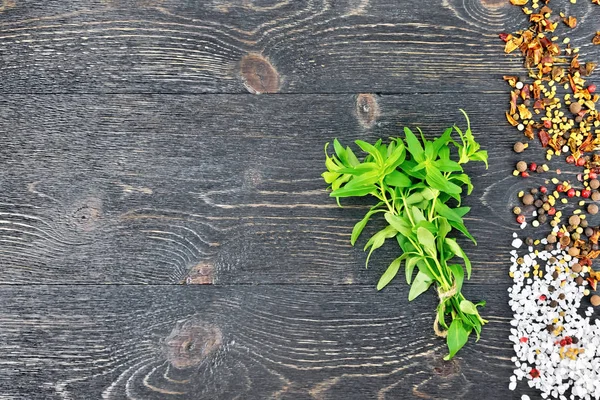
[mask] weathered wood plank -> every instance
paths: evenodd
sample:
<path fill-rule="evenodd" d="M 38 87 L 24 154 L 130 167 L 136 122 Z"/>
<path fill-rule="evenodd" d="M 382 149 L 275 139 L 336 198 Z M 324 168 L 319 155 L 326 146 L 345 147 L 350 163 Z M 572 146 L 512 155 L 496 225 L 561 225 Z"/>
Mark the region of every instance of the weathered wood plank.
<path fill-rule="evenodd" d="M 408 305 L 406 288 L 396 288 L 380 293 L 369 287 L 271 286 L 203 287 L 129 286 L 0 286 L 2 328 L 0 332 L 0 398 L 25 399 L 103 398 L 108 399 L 233 399 L 325 399 L 356 398 L 366 399 L 429 398 L 441 399 L 512 398 L 507 388 L 512 350 L 506 338 L 509 330 L 507 296 L 502 286 L 469 286 L 466 292 L 486 295 L 489 301 L 484 313 L 491 321 L 479 343 L 472 342 L 451 362 L 442 362 L 445 351 L 443 340 L 434 337 L 432 331 L 434 296 L 429 294 Z"/>
<path fill-rule="evenodd" d="M 463 241 L 474 261 L 474 282 L 494 282 L 505 276 L 512 229 L 518 228 L 509 210 L 517 192 L 542 179 L 522 180 L 509 174 L 518 158 L 510 149 L 519 132 L 500 123 L 506 96 L 497 94 L 466 94 L 459 98 L 440 95 L 396 96 L 305 95 L 295 96 L 146 96 L 142 95 L 88 96 L 6 96 L 0 100 L 0 133 L 4 139 L 0 152 L 0 283 L 177 283 L 187 280 L 191 283 L 374 283 L 396 251 L 395 245 L 382 249 L 373 259 L 372 268 L 364 270 L 364 252 L 348 245 L 352 226 L 370 203 L 363 199 L 352 200 L 341 210 L 327 194 L 320 174 L 324 167 L 323 144 L 336 136 L 346 144 L 357 138 L 368 140 L 396 135 L 403 124 L 419 125 L 432 134 L 455 122 L 462 123 L 458 107 L 465 107 L 471 115 L 474 132 L 490 154 L 490 170 L 473 165 L 475 191 L 464 203 L 474 207 L 467 224 L 479 241 L 477 248 Z M 366 97 L 379 104 L 371 128 L 365 128 L 365 116 L 355 108 Z M 541 151 L 527 158 L 542 163 Z M 375 232 L 377 223 L 366 230 Z"/>
<path fill-rule="evenodd" d="M 0 9 L 0 93 L 129 93 L 133 92 L 194 93 L 292 92 L 297 93 L 353 93 L 358 92 L 409 93 L 505 90 L 500 77 L 505 74 L 523 74 L 520 57 L 505 56 L 497 33 L 526 26 L 526 18 L 517 7 L 496 0 L 438 0 L 434 2 L 385 0 L 299 1 L 273 1 L 265 2 L 216 0 L 207 2 L 168 0 L 71 0 L 61 1 L 5 0 Z M 600 9 L 586 2 L 568 8 L 569 15 L 577 15 L 581 27 L 572 32 L 572 43 L 582 47 L 582 55 L 598 60 L 600 49 L 591 45 L 591 36 L 598 27 Z"/>

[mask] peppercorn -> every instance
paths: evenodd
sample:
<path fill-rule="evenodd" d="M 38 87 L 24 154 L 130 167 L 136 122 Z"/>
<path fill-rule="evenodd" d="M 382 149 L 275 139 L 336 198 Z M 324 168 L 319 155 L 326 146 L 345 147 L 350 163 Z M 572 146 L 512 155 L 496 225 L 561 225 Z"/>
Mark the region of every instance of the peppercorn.
<path fill-rule="evenodd" d="M 589 175 L 589 179 L 597 179 L 597 173 L 593 172 L 590 172 Z"/>
<path fill-rule="evenodd" d="M 541 199 L 538 199 L 534 201 L 534 206 L 537 208 L 541 208 L 544 203 Z"/>
<path fill-rule="evenodd" d="M 572 188 L 567 191 L 567 195 L 570 199 L 571 198 L 575 196 L 575 189 Z"/>
<path fill-rule="evenodd" d="M 590 299 L 591 304 L 595 307 L 599 306 L 600 304 L 600 296 L 598 295 L 593 295 Z"/>
<path fill-rule="evenodd" d="M 557 239 L 556 235 L 552 234 L 549 234 L 546 239 L 549 244 L 553 244 L 556 243 Z"/>
<path fill-rule="evenodd" d="M 552 216 L 555 215 L 556 211 L 557 210 L 553 207 L 550 207 L 548 211 L 548 215 Z"/>
<path fill-rule="evenodd" d="M 588 227 L 588 221 L 586 219 L 582 219 L 580 223 L 580 227 L 584 228 Z"/>
<path fill-rule="evenodd" d="M 546 212 L 543 207 L 541 207 L 537 209 L 538 216 L 539 215 L 544 215 Z"/>
<path fill-rule="evenodd" d="M 521 171 L 521 177 L 526 178 L 530 176 L 528 172 L 527 171 L 523 171 L 522 173 Z"/>
<path fill-rule="evenodd" d="M 525 240 L 526 245 L 531 246 L 532 246 L 534 242 L 533 238 L 529 237 L 528 236 Z"/>
<path fill-rule="evenodd" d="M 573 257 L 577 257 L 578 256 L 580 252 L 579 248 L 575 247 L 570 247 L 567 253 Z"/>
<path fill-rule="evenodd" d="M 579 216 L 575 215 L 572 215 L 569 219 L 569 224 L 572 226 L 576 227 L 580 224 L 581 220 Z"/>
<path fill-rule="evenodd" d="M 577 337 L 571 337 L 572 344 L 577 344 L 579 340 L 578 339 Z"/>
<path fill-rule="evenodd" d="M 560 243 L 562 247 L 567 247 L 570 243 L 570 238 L 571 237 L 562 235 L 564 236 L 560 237 Z"/>
<path fill-rule="evenodd" d="M 572 102 L 569 108 L 572 114 L 577 114 L 581 111 L 582 107 L 582 105 L 578 102 Z"/>
<path fill-rule="evenodd" d="M 564 185 L 560 184 L 559 183 L 556 187 L 556 191 L 560 192 L 564 192 L 565 188 Z"/>
<path fill-rule="evenodd" d="M 589 204 L 587 208 L 587 212 L 590 214 L 594 215 L 598 213 L 598 205 L 594 204 Z"/>
<path fill-rule="evenodd" d="M 560 293 L 558 298 L 561 300 L 565 299 L 565 297 L 566 297 L 564 293 Z"/>
<path fill-rule="evenodd" d="M 592 244 L 592 250 L 594 250 L 595 251 L 600 249 L 600 245 L 596 243 Z"/>
<path fill-rule="evenodd" d="M 535 172 L 537 169 L 537 164 L 533 162 L 531 164 L 530 162 L 529 169 L 530 171 Z"/>
<path fill-rule="evenodd" d="M 573 272 L 578 273 L 580 273 L 582 270 L 582 266 L 578 263 L 574 263 L 571 268 Z"/>
<path fill-rule="evenodd" d="M 541 173 L 540 174 L 545 172 L 544 168 L 542 167 L 544 166 L 538 166 L 536 170 L 537 173 Z"/>
<path fill-rule="evenodd" d="M 558 306 L 558 302 L 554 300 L 552 300 L 549 305 L 551 306 L 549 307 L 556 308 Z"/>
<path fill-rule="evenodd" d="M 521 214 L 522 211 L 520 207 L 517 206 L 513 208 L 513 213 L 517 215 Z"/>
<path fill-rule="evenodd" d="M 548 201 L 548 196 L 546 195 L 542 195 L 540 199 L 541 199 L 543 203 L 549 202 Z"/>
<path fill-rule="evenodd" d="M 585 234 L 588 238 L 592 236 L 594 234 L 594 230 L 592 228 L 588 227 L 587 227 L 584 232 Z"/>
<path fill-rule="evenodd" d="M 584 281 L 583 277 L 579 276 L 580 277 L 577 277 L 575 281 L 576 281 L 576 284 L 581 285 L 585 282 Z"/>
<path fill-rule="evenodd" d="M 516 167 L 517 171 L 521 172 L 525 172 L 527 169 L 527 163 L 524 161 L 519 161 L 516 165 Z"/>
<path fill-rule="evenodd" d="M 521 200 L 524 205 L 530 205 L 534 203 L 534 198 L 531 194 L 527 194 L 523 196 Z"/>
<path fill-rule="evenodd" d="M 552 293 L 556 290 L 555 289 L 553 285 L 549 285 L 548 287 L 548 291 L 551 293 Z"/>
<path fill-rule="evenodd" d="M 580 234 L 578 232 L 574 232 L 571 234 L 571 238 L 575 241 L 580 239 Z"/>
<path fill-rule="evenodd" d="M 575 120 L 577 123 L 581 123 L 583 121 L 583 117 L 579 115 L 575 118 Z"/>
<path fill-rule="evenodd" d="M 525 145 L 521 142 L 516 142 L 514 145 L 513 149 L 516 153 L 520 153 L 524 151 L 525 149 Z"/>
<path fill-rule="evenodd" d="M 548 244 L 545 246 L 545 250 L 549 252 L 554 250 L 554 246 L 552 244 Z"/>
<path fill-rule="evenodd" d="M 592 189 L 598 189 L 600 186 L 600 180 L 596 179 L 592 179 L 589 183 L 589 185 L 591 188 Z"/>
<path fill-rule="evenodd" d="M 575 163 L 575 159 L 573 155 L 568 155 L 570 156 L 567 156 L 565 161 L 570 164 L 571 164 Z"/>
<path fill-rule="evenodd" d="M 521 214 L 519 215 L 518 215 L 516 219 L 517 223 L 521 224 L 525 222 L 525 216 Z"/>
<path fill-rule="evenodd" d="M 585 161 L 586 161 L 583 157 L 578 159 L 577 160 L 576 164 L 577 166 L 581 166 L 585 165 Z"/>
<path fill-rule="evenodd" d="M 541 223 L 539 224 L 543 224 L 547 222 L 547 216 L 543 214 L 542 215 L 538 215 L 537 220 Z"/>
<path fill-rule="evenodd" d="M 555 330 L 555 326 L 553 324 L 549 324 L 546 326 L 546 330 L 549 332 L 553 332 Z"/>
<path fill-rule="evenodd" d="M 539 190 L 542 194 L 546 194 L 547 192 L 547 188 L 545 186 L 541 186 L 539 189 Z"/>
<path fill-rule="evenodd" d="M 553 280 L 554 279 L 557 279 L 559 275 L 557 271 L 554 271 L 552 275 Z"/>
<path fill-rule="evenodd" d="M 592 200 L 595 201 L 600 201 L 600 192 L 596 191 L 593 191 L 591 197 Z"/>
<path fill-rule="evenodd" d="M 583 189 L 581 192 L 581 196 L 584 198 L 589 198 L 591 195 L 591 191 L 588 189 Z"/>
<path fill-rule="evenodd" d="M 590 84 L 587 89 L 590 94 L 595 92 L 597 88 L 595 84 Z"/>

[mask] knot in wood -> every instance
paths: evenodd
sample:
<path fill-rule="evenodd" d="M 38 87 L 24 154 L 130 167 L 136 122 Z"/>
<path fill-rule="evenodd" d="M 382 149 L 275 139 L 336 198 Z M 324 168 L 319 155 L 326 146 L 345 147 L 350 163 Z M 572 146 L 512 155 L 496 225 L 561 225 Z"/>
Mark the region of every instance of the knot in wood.
<path fill-rule="evenodd" d="M 379 116 L 379 107 L 376 99 L 373 94 L 359 94 L 356 99 L 355 111 L 359 122 L 363 127 L 368 128 L 373 127 L 376 121 Z"/>
<path fill-rule="evenodd" d="M 241 75 L 245 86 L 249 92 L 254 94 L 269 93 L 275 93 L 279 91 L 280 85 L 280 78 L 278 72 L 266 58 L 258 54 L 248 54 L 241 59 Z"/>
<path fill-rule="evenodd" d="M 166 357 L 173 367 L 183 369 L 198 365 L 208 359 L 220 348 L 223 342 L 222 332 L 219 326 L 196 319 L 179 321 L 165 340 L 165 345 Z"/>

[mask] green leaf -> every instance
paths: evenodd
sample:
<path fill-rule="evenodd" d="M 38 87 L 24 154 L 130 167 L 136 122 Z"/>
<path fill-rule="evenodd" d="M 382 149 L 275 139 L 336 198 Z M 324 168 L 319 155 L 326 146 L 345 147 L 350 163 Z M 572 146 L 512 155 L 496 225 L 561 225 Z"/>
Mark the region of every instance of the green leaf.
<path fill-rule="evenodd" d="M 382 276 L 381 276 L 377 286 L 377 290 L 380 290 L 387 286 L 391 281 L 397 274 L 401 265 L 401 261 L 406 257 L 404 255 L 395 259 L 388 267 Z"/>
<path fill-rule="evenodd" d="M 354 246 L 356 241 L 360 235 L 372 215 L 378 212 L 382 212 L 384 210 L 375 209 L 371 209 L 360 221 L 356 223 L 353 229 L 351 236 L 351 245 Z M 382 203 L 379 204 L 374 207 L 379 207 Z"/>
<path fill-rule="evenodd" d="M 477 309 L 475 305 L 470 301 L 465 299 L 460 302 L 459 307 L 462 312 L 466 314 L 474 315 L 478 315 L 479 314 Z"/>
<path fill-rule="evenodd" d="M 462 217 L 467 214 L 470 210 L 472 208 L 464 206 L 466 207 L 457 207 L 453 209 L 455 213 Z"/>
<path fill-rule="evenodd" d="M 421 222 L 426 220 L 426 219 L 422 211 L 422 210 L 415 206 L 412 206 L 410 210 L 413 218 L 413 221 L 415 225 Z"/>
<path fill-rule="evenodd" d="M 451 182 L 445 178 L 437 168 L 432 165 L 428 165 L 426 169 L 427 174 L 426 176 L 426 180 L 429 185 L 434 188 L 449 194 L 457 194 L 462 192 L 462 189 L 457 185 Z"/>
<path fill-rule="evenodd" d="M 376 190 L 376 187 L 373 185 L 367 185 L 362 187 L 350 188 L 346 186 L 336 190 L 332 191 L 330 194 L 331 197 L 359 197 L 367 195 Z"/>
<path fill-rule="evenodd" d="M 421 192 L 415 192 L 413 193 L 405 199 L 405 201 L 406 205 L 410 205 L 421 202 L 423 200 L 423 196 Z"/>
<path fill-rule="evenodd" d="M 416 276 L 411 286 L 409 293 L 408 300 L 411 301 L 418 297 L 418 296 L 426 291 L 430 286 L 432 282 L 431 278 L 425 274 L 419 271 Z"/>
<path fill-rule="evenodd" d="M 429 254 L 434 258 L 436 254 L 436 250 L 435 239 L 432 233 L 427 229 L 423 227 L 419 227 L 417 230 L 417 237 L 420 243 Z"/>
<path fill-rule="evenodd" d="M 425 157 L 423 148 L 420 142 L 414 134 L 409 128 L 405 127 L 404 130 L 407 147 L 413 158 L 417 163 L 424 161 Z"/>
<path fill-rule="evenodd" d="M 440 215 L 446 218 L 450 221 L 454 221 L 459 223 L 463 223 L 463 221 L 460 215 L 458 214 L 452 209 L 446 205 L 440 202 L 436 202 L 435 207 L 435 211 Z"/>
<path fill-rule="evenodd" d="M 433 146 L 435 154 L 439 154 L 441 149 L 445 148 L 448 149 L 448 156 L 449 154 L 449 150 L 448 146 L 447 146 L 451 139 L 451 135 L 453 130 L 454 129 L 450 127 L 445 130 L 442 135 L 433 141 Z"/>
<path fill-rule="evenodd" d="M 406 280 L 408 284 L 411 284 L 414 269 L 418 261 L 422 259 L 422 258 L 418 256 L 414 256 L 407 259 L 405 265 Z"/>
<path fill-rule="evenodd" d="M 336 172 L 326 171 L 327 172 L 323 172 L 321 176 L 323 177 L 326 183 L 330 184 L 334 182 L 340 175 L 340 174 Z"/>
<path fill-rule="evenodd" d="M 334 139 L 333 143 L 334 145 L 334 149 L 337 156 L 342 162 L 345 165 L 349 164 L 348 163 L 348 159 L 347 158 L 346 151 L 344 148 L 337 139 Z"/>
<path fill-rule="evenodd" d="M 459 264 L 450 264 L 452 265 L 448 265 L 448 267 L 452 273 L 456 282 L 457 292 L 459 292 L 462 290 L 462 286 L 464 281 L 464 272 L 463 267 Z"/>
<path fill-rule="evenodd" d="M 468 238 L 476 245 L 477 243 L 473 236 L 470 234 L 464 224 L 461 224 L 453 221 L 449 221 L 450 225 L 454 228 L 461 232 Z"/>
<path fill-rule="evenodd" d="M 400 165 L 405 161 L 406 155 L 405 147 L 401 141 L 399 141 L 397 146 L 387 159 L 385 163 L 386 173 L 393 171 Z M 394 143 L 396 142 L 391 142 Z"/>
<path fill-rule="evenodd" d="M 366 262 L 366 266 L 368 267 L 369 260 L 371 255 L 372 255 L 373 251 L 381 247 L 384 243 L 386 239 L 396 236 L 397 232 L 392 226 L 388 226 L 381 230 L 371 237 L 363 249 L 365 250 L 370 247 L 370 250 L 367 257 Z"/>
<path fill-rule="evenodd" d="M 487 170 L 488 168 L 488 155 L 487 151 L 483 150 L 481 150 L 469 156 L 470 160 L 478 161 L 482 161 L 485 163 L 486 167 Z"/>
<path fill-rule="evenodd" d="M 378 172 L 379 167 L 376 163 L 372 162 L 366 162 L 356 166 L 348 168 L 342 168 L 338 170 L 338 172 L 347 174 L 356 175 L 361 175 L 366 173 L 369 172 L 377 170 Z"/>
<path fill-rule="evenodd" d="M 349 165 L 355 167 L 361 164 L 360 163 L 360 162 L 350 147 L 347 146 L 346 149 L 346 155 L 348 162 Z"/>
<path fill-rule="evenodd" d="M 412 183 L 411 179 L 406 175 L 397 170 L 394 170 L 385 177 L 384 180 L 385 184 L 392 186 L 400 187 L 402 188 L 407 187 L 411 187 Z"/>
<path fill-rule="evenodd" d="M 361 149 L 369 154 L 374 157 L 378 164 L 382 165 L 383 163 L 383 159 L 380 152 L 379 151 L 376 147 L 368 143 L 361 140 L 356 140 L 355 142 Z"/>
<path fill-rule="evenodd" d="M 461 172 L 464 170 L 463 169 L 460 164 L 454 161 L 450 160 L 447 160 L 442 159 L 435 161 L 434 164 L 440 171 L 445 172 Z"/>
<path fill-rule="evenodd" d="M 402 217 L 386 212 L 385 217 L 386 221 L 396 230 L 402 235 L 408 237 L 412 237 L 412 231 L 410 221 Z"/>
<path fill-rule="evenodd" d="M 449 360 L 467 343 L 468 337 L 470 332 L 464 328 L 462 320 L 459 318 L 455 318 L 452 322 L 448 330 L 447 335 L 447 345 L 449 350 L 449 354 L 443 358 L 445 361 Z"/>
<path fill-rule="evenodd" d="M 463 250 L 454 239 L 450 238 L 446 238 L 445 241 L 446 243 L 454 254 L 459 257 L 463 259 L 465 263 L 465 268 L 467 272 L 467 279 L 470 279 L 471 271 L 471 263 L 466 254 Z"/>
<path fill-rule="evenodd" d="M 447 219 L 441 216 L 440 215 L 437 219 L 438 225 L 438 239 L 440 238 L 443 240 L 451 230 L 452 229 Z"/>

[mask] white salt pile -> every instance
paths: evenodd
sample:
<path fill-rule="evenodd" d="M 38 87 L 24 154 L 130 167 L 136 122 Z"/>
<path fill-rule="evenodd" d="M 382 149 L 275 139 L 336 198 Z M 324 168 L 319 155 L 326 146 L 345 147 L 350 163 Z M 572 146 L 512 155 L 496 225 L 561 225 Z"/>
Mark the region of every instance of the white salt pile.
<path fill-rule="evenodd" d="M 588 292 L 583 276 L 588 270 L 586 266 L 582 266 L 567 253 L 567 249 L 559 250 L 557 245 L 556 251 L 533 251 L 532 247 L 528 248 L 529 253 L 519 256 L 516 249 L 512 251 L 510 274 L 514 281 L 513 287 L 509 288 L 510 298 L 509 304 L 514 314 L 511 324 L 511 334 L 509 338 L 514 344 L 516 356 L 511 359 L 516 364 L 508 387 L 514 391 L 517 386 L 517 381 L 526 380 L 529 386 L 540 390 L 542 398 L 571 399 L 600 399 L 600 322 L 597 320 L 591 323 L 592 307 L 586 308 L 585 317 L 579 314 L 582 299 Z"/>

